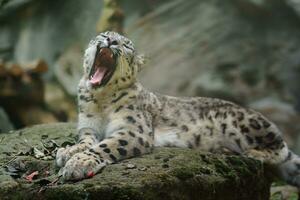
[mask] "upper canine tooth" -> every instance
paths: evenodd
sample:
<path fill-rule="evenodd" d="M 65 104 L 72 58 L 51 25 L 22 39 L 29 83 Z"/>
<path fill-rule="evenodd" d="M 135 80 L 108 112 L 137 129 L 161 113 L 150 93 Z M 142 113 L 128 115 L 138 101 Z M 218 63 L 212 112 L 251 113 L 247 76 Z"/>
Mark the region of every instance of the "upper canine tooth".
<path fill-rule="evenodd" d="M 110 57 L 113 58 L 113 54 L 111 54 Z"/>
<path fill-rule="evenodd" d="M 99 53 L 101 53 L 103 49 L 100 49 Z"/>

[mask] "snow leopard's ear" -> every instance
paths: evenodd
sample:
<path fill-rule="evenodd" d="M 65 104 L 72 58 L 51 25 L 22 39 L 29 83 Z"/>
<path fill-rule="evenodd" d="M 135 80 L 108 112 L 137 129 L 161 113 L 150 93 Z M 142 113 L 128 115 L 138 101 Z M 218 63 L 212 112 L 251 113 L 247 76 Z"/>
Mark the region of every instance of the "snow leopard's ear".
<path fill-rule="evenodd" d="M 147 60 L 148 60 L 144 54 L 138 54 L 136 57 L 136 62 L 138 67 L 138 71 L 142 71 L 141 70 L 145 64 Z"/>
<path fill-rule="evenodd" d="M 139 54 L 135 56 L 135 60 L 136 64 L 137 72 L 141 71 L 141 70 L 145 64 L 147 59 L 145 56 L 146 55 L 140 54 Z"/>

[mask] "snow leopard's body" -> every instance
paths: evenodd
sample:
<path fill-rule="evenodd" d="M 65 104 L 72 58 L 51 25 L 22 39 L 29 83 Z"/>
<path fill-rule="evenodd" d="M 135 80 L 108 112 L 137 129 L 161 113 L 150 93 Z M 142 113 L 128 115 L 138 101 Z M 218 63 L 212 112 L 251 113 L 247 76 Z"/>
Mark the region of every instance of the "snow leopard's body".
<path fill-rule="evenodd" d="M 136 80 L 136 76 L 143 62 L 142 57 L 137 55 L 130 40 L 114 32 L 104 32 L 91 41 L 85 55 L 84 68 L 84 75 L 79 84 L 78 90 L 79 112 L 78 132 L 79 136 L 78 144 L 71 147 L 59 149 L 57 155 L 57 164 L 62 167 L 61 172 L 65 180 L 77 180 L 89 177 L 97 172 L 106 165 L 125 159 L 151 152 L 155 146 L 169 146 L 190 148 L 213 152 L 226 150 L 258 159 L 278 168 L 282 176 L 288 183 L 300 186 L 300 158 L 290 151 L 282 139 L 280 131 L 275 125 L 259 113 L 252 110 L 243 108 L 233 103 L 213 98 L 189 97 L 181 98 L 166 96 L 150 92 L 143 88 Z M 102 48 L 110 48 L 116 59 L 116 67 L 110 79 L 103 85 L 92 85 L 101 79 L 93 80 L 90 72 L 97 55 L 102 56 L 98 51 Z M 98 58 L 103 62 L 104 58 Z"/>

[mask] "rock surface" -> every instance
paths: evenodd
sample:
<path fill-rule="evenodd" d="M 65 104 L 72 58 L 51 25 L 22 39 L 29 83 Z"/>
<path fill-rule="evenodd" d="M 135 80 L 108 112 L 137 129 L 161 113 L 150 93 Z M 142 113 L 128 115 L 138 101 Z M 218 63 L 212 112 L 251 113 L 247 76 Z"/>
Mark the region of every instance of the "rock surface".
<path fill-rule="evenodd" d="M 27 155 L 28 149 L 34 147 L 41 150 L 43 141 L 55 141 L 59 146 L 74 142 L 75 128 L 74 124 L 59 123 L 59 124 L 40 125 L 25 129 L 9 134 L 0 135 L 0 199 L 105 199 L 181 199 L 224 200 L 228 199 L 245 200 L 264 200 L 269 198 L 269 192 L 270 182 L 265 173 L 264 166 L 259 162 L 245 157 L 219 155 L 200 152 L 187 149 L 163 148 L 156 149 L 153 154 L 145 155 L 141 157 L 127 160 L 107 167 L 100 173 L 89 179 L 73 183 L 62 183 L 56 180 L 57 172 L 53 160 L 47 161 L 37 159 Z M 37 171 L 40 173 L 31 182 L 27 175 Z M 19 178 L 12 179 L 11 175 Z"/>

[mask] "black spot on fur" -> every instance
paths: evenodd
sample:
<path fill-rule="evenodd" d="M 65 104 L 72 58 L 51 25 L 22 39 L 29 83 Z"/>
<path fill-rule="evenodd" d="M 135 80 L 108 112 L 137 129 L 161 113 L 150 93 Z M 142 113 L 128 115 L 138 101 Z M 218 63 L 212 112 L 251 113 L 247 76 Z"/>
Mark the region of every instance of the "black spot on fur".
<path fill-rule="evenodd" d="M 238 121 L 240 121 L 244 120 L 244 113 L 242 112 L 237 112 L 237 117 Z"/>
<path fill-rule="evenodd" d="M 275 141 L 272 141 L 272 142 L 265 145 L 265 147 L 273 150 L 285 148 L 284 147 L 283 139 L 280 137 L 278 137 L 273 140 Z"/>
<path fill-rule="evenodd" d="M 99 166 L 100 162 L 101 163 L 98 159 L 95 160 Z"/>
<path fill-rule="evenodd" d="M 139 144 L 143 146 L 144 145 L 144 141 L 143 138 L 139 137 L 138 140 Z"/>
<path fill-rule="evenodd" d="M 188 148 L 193 149 L 193 146 L 191 142 L 189 140 L 187 143 Z"/>
<path fill-rule="evenodd" d="M 121 156 L 126 156 L 127 154 L 127 150 L 126 150 L 123 148 L 117 148 L 118 151 Z"/>
<path fill-rule="evenodd" d="M 126 82 L 126 78 L 122 77 L 121 80 L 124 82 Z"/>
<path fill-rule="evenodd" d="M 87 102 L 93 101 L 96 102 L 95 98 L 94 100 L 93 97 L 94 96 L 87 97 L 89 96 L 80 95 L 79 98 L 81 100 Z"/>
<path fill-rule="evenodd" d="M 161 118 L 163 122 L 168 122 L 170 120 L 167 118 L 163 117 Z"/>
<path fill-rule="evenodd" d="M 131 110 L 134 110 L 134 106 L 133 105 L 129 105 L 127 108 Z"/>
<path fill-rule="evenodd" d="M 109 157 L 113 160 L 111 161 L 116 162 L 117 161 L 116 157 L 112 154 L 109 155 Z"/>
<path fill-rule="evenodd" d="M 106 153 L 110 153 L 112 151 L 108 148 L 106 148 L 102 150 Z"/>
<path fill-rule="evenodd" d="M 235 136 L 236 136 L 236 133 L 230 132 L 229 135 L 230 137 Z"/>
<path fill-rule="evenodd" d="M 241 144 L 241 140 L 240 139 L 236 139 L 235 141 L 239 148 L 242 149 Z"/>
<path fill-rule="evenodd" d="M 136 123 L 136 121 L 132 116 L 128 116 L 126 117 L 128 122 L 132 123 Z"/>
<path fill-rule="evenodd" d="M 150 147 L 149 142 L 146 141 L 145 143 L 145 147 L 148 148 Z"/>
<path fill-rule="evenodd" d="M 229 114 L 233 117 L 237 116 L 235 115 L 237 114 L 233 111 L 229 111 Z"/>
<path fill-rule="evenodd" d="M 272 125 L 270 123 L 265 120 L 262 121 L 263 123 L 264 128 L 268 128 Z"/>
<path fill-rule="evenodd" d="M 265 128 L 269 128 L 271 125 L 271 123 L 270 123 L 265 119 L 263 117 L 259 117 L 258 119 L 261 123 L 262 122 L 263 127 Z"/>
<path fill-rule="evenodd" d="M 122 105 L 118 107 L 115 111 L 115 113 L 119 112 L 123 107 Z"/>
<path fill-rule="evenodd" d="M 223 123 L 222 125 L 221 123 L 222 133 L 225 134 L 226 132 L 227 124 Z"/>
<path fill-rule="evenodd" d="M 267 141 L 273 141 L 275 137 L 275 133 L 271 132 L 269 132 L 265 137 Z"/>
<path fill-rule="evenodd" d="M 236 129 L 237 127 L 237 121 L 233 121 L 232 124 Z"/>
<path fill-rule="evenodd" d="M 130 131 L 128 132 L 130 136 L 135 137 L 135 134 L 132 132 Z"/>
<path fill-rule="evenodd" d="M 217 111 L 215 114 L 215 118 L 219 118 L 218 117 L 220 114 L 221 113 Z"/>
<path fill-rule="evenodd" d="M 246 137 L 247 143 L 251 145 L 251 143 L 252 145 L 254 141 L 253 138 L 249 137 L 251 136 L 246 135 Z"/>
<path fill-rule="evenodd" d="M 284 160 L 286 161 L 290 160 L 292 157 L 292 153 L 293 152 L 289 151 L 286 159 Z"/>
<path fill-rule="evenodd" d="M 94 115 L 90 114 L 85 115 L 89 118 L 94 117 L 92 116 Z"/>
<path fill-rule="evenodd" d="M 240 128 L 242 133 L 249 133 L 250 129 L 249 131 L 249 128 L 244 125 L 241 125 Z"/>
<path fill-rule="evenodd" d="M 194 135 L 195 143 L 196 146 L 198 147 L 200 145 L 201 135 L 200 134 L 198 135 Z"/>
<path fill-rule="evenodd" d="M 181 127 L 183 131 L 187 132 L 189 129 L 186 125 L 182 125 Z"/>
<path fill-rule="evenodd" d="M 138 156 L 142 154 L 141 153 L 140 149 L 139 149 L 135 147 L 134 149 L 133 147 L 133 154 L 134 156 Z"/>
<path fill-rule="evenodd" d="M 259 124 L 257 120 L 253 119 L 249 119 L 250 125 L 252 128 L 257 130 L 261 129 L 261 125 Z"/>
<path fill-rule="evenodd" d="M 129 143 L 125 140 L 119 139 L 121 140 L 118 140 L 120 145 L 123 146 L 129 145 L 127 144 Z"/>
<path fill-rule="evenodd" d="M 255 137 L 255 142 L 256 140 L 257 144 L 262 144 L 263 140 L 264 139 L 260 136 L 256 136 L 258 137 Z"/>
<path fill-rule="evenodd" d="M 213 135 L 213 128 L 208 126 L 206 126 L 206 129 L 208 129 L 210 137 L 211 136 Z"/>
<path fill-rule="evenodd" d="M 103 148 L 107 147 L 107 144 L 103 143 L 104 144 L 100 144 L 99 147 Z"/>
<path fill-rule="evenodd" d="M 208 116 L 207 119 L 211 121 L 212 121 L 212 116 Z"/>
<path fill-rule="evenodd" d="M 110 102 L 115 103 L 121 99 L 125 96 L 128 95 L 128 92 L 124 92 L 122 93 L 115 99 Z"/>
<path fill-rule="evenodd" d="M 171 123 L 170 126 L 175 127 L 178 125 L 175 123 Z"/>
<path fill-rule="evenodd" d="M 142 126 L 140 125 L 138 126 L 139 132 L 139 133 L 143 133 L 144 131 Z"/>
<path fill-rule="evenodd" d="M 85 154 L 89 156 L 93 155 L 89 152 L 84 151 L 83 154 Z"/>
<path fill-rule="evenodd" d="M 89 152 L 96 154 L 100 156 L 100 152 L 96 151 L 93 149 L 89 149 Z"/>

